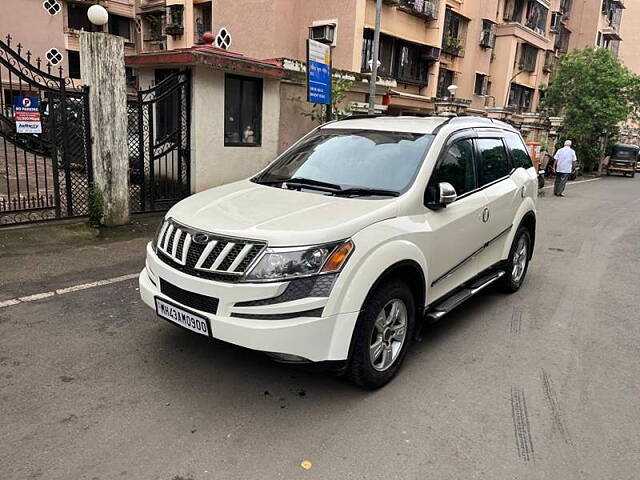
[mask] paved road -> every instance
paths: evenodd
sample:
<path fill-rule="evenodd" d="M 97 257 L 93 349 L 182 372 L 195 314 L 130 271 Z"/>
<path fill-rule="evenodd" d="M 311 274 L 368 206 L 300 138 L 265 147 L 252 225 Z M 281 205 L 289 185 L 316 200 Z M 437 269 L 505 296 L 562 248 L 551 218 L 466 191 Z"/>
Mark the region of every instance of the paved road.
<path fill-rule="evenodd" d="M 0 309 L 0 477 L 4 480 L 37 478 L 54 479 L 357 479 L 637 479 L 640 468 L 640 368 L 640 318 L 638 314 L 640 275 L 640 180 L 608 178 L 568 187 L 566 199 L 548 195 L 540 200 L 538 248 L 522 291 L 509 297 L 491 291 L 471 301 L 428 331 L 425 339 L 413 348 L 398 379 L 382 390 L 366 393 L 341 380 L 271 363 L 260 355 L 225 344 L 211 343 L 156 319 L 140 302 L 133 279 Z M 142 236 L 124 234 L 97 240 L 78 233 L 75 248 L 48 243 L 32 247 L 4 238 L 0 300 L 128 273 L 140 267 L 143 244 L 153 226 L 147 226 Z M 304 459 L 312 463 L 310 471 L 299 467 Z M 48 278 L 38 278 L 40 264 Z"/>

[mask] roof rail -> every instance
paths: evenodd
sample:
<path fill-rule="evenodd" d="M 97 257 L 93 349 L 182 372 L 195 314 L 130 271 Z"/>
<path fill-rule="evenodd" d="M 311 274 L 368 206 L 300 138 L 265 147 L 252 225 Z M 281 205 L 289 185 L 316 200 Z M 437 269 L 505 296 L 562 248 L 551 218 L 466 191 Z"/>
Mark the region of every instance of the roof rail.
<path fill-rule="evenodd" d="M 376 118 L 385 116 L 389 116 L 388 115 L 382 114 L 352 114 L 341 119 L 338 121 L 353 120 L 371 118 Z"/>

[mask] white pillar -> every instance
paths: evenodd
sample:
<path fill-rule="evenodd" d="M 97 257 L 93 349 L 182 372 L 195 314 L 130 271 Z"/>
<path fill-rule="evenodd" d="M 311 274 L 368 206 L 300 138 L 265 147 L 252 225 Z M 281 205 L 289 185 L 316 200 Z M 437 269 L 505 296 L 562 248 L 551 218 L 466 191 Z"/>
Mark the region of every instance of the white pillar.
<path fill-rule="evenodd" d="M 84 83 L 89 86 L 89 105 L 91 128 L 93 171 L 94 184 L 101 189 L 104 202 L 104 216 L 103 223 L 108 226 L 122 225 L 128 223 L 130 218 L 129 201 L 129 158 L 127 128 L 127 99 L 124 58 L 124 39 L 110 34 L 95 32 L 80 32 L 80 53 L 81 77 Z"/>

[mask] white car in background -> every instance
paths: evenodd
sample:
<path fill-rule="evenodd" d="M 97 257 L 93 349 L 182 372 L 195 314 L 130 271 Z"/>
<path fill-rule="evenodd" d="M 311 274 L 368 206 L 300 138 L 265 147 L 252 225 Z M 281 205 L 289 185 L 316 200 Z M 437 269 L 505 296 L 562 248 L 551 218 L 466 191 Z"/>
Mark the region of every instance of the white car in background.
<path fill-rule="evenodd" d="M 522 285 L 535 243 L 537 176 L 519 132 L 504 123 L 476 117 L 442 118 L 356 116 L 323 125 L 310 133 L 254 177 L 198 193 L 178 203 L 167 214 L 155 238 L 147 247 L 146 265 L 139 278 L 142 299 L 162 318 L 202 335 L 263 352 L 282 362 L 325 364 L 336 368 L 362 387 L 377 388 L 388 382 L 397 372 L 422 319 L 437 320 L 494 281 L 506 292 L 515 292 Z"/>

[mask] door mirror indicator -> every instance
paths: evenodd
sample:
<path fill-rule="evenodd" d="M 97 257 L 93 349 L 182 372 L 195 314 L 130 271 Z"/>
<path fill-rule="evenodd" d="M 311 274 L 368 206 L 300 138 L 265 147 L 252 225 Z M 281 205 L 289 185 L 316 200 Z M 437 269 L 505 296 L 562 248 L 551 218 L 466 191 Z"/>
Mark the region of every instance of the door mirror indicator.
<path fill-rule="evenodd" d="M 428 187 L 425 196 L 425 205 L 432 210 L 439 210 L 456 201 L 457 195 L 455 188 L 449 182 L 440 182 L 434 187 Z"/>

